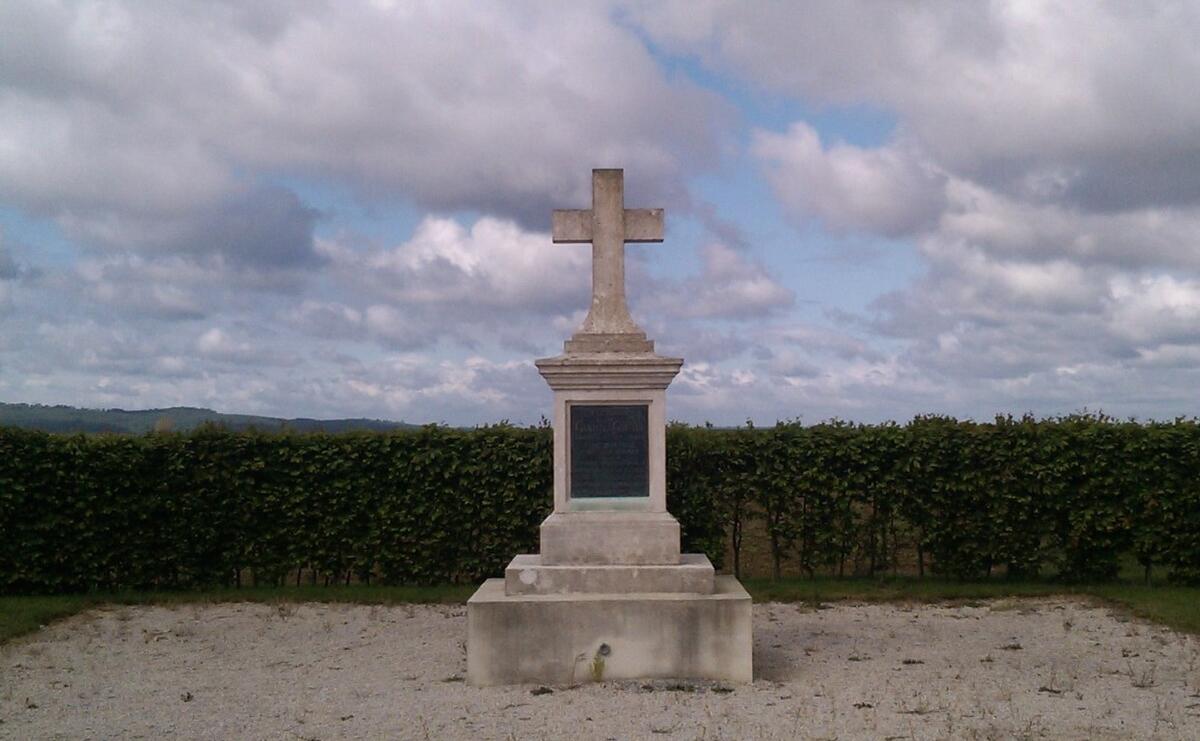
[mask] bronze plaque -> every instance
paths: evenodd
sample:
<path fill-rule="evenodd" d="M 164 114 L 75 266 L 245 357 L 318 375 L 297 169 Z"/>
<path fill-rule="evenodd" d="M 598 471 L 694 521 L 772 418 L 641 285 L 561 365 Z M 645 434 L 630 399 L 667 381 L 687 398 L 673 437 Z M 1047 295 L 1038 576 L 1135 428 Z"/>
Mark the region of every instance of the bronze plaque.
<path fill-rule="evenodd" d="M 570 498 L 629 497 L 648 497 L 648 405 L 571 405 L 569 408 Z"/>

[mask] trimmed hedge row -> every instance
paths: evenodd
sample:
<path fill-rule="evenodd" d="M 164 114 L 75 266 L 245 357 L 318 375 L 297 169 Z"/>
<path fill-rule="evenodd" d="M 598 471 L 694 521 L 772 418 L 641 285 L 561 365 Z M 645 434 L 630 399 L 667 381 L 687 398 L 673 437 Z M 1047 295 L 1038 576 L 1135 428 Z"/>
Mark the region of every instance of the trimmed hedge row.
<path fill-rule="evenodd" d="M 277 583 L 299 567 L 340 580 L 352 574 L 365 581 L 374 575 L 388 583 L 434 583 L 476 580 L 492 574 L 518 550 L 535 546 L 537 525 L 549 510 L 551 439 L 545 430 L 494 426 L 469 432 L 429 426 L 415 433 L 322 435 L 231 433 L 209 429 L 186 435 L 110 436 L 59 436 L 13 429 L 0 429 L 0 588 L 8 592 L 233 585 L 245 571 L 259 584 Z"/>
<path fill-rule="evenodd" d="M 736 573 L 747 520 L 761 518 L 777 577 L 785 560 L 810 573 L 825 571 L 873 574 L 914 559 L 917 569 L 974 579 L 999 573 L 1018 578 L 1049 574 L 1070 582 L 1114 579 L 1123 554 L 1133 554 L 1149 575 L 1152 565 L 1165 565 L 1172 581 L 1200 584 L 1200 425 L 1194 420 L 1141 424 L 1101 416 L 1079 415 L 1048 420 L 1004 417 L 983 424 L 938 417 L 918 417 L 908 424 L 858 425 L 835 422 L 806 427 L 791 422 L 764 429 L 713 430 L 676 427 L 668 437 L 669 472 L 682 472 L 668 486 L 688 504 L 709 496 L 706 511 L 715 523 L 686 508 L 676 510 L 713 553 L 713 536 L 728 530 Z"/>
<path fill-rule="evenodd" d="M 227 585 L 251 573 L 256 583 L 279 583 L 290 575 L 406 583 L 473 581 L 499 573 L 513 554 L 537 550 L 537 526 L 551 507 L 550 430 L 499 425 L 470 430 L 429 427 L 413 432 L 313 435 L 231 433 L 218 430 L 141 436 L 62 436 L 0 427 L 0 592 L 53 592 L 101 589 Z M 1160 563 L 1179 582 L 1200 583 L 1200 427 L 1194 419 L 1141 425 L 1092 415 L 1046 420 L 1002 418 L 986 424 L 923 416 L 904 426 L 782 423 L 772 428 L 723 430 L 672 425 L 668 431 L 668 497 L 670 509 L 681 521 L 686 549 L 706 552 L 720 565 L 728 548 L 738 572 L 747 537 L 764 537 L 778 575 L 786 562 L 807 571 L 876 573 L 913 559 L 917 568 L 967 578 L 989 575 L 1030 576 L 1050 572 L 1069 580 L 1114 578 L 1122 554 L 1133 553 L 1147 570 Z"/>

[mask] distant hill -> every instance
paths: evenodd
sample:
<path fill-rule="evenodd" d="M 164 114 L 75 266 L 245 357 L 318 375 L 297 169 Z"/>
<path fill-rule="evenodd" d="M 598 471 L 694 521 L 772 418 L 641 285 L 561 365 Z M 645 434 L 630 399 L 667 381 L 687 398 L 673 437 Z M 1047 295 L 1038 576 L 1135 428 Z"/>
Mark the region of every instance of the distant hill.
<path fill-rule="evenodd" d="M 416 428 L 412 424 L 369 419 L 345 419 L 323 420 L 305 418 L 287 419 L 251 415 L 223 414 L 206 408 L 183 407 L 129 411 L 121 409 L 83 409 L 60 405 L 53 406 L 0 402 L 0 426 L 12 426 L 58 433 L 117 433 L 142 434 L 156 429 L 187 432 L 207 422 L 222 425 L 228 429 L 238 431 L 252 428 L 264 431 L 289 430 L 303 432 L 385 431 Z"/>

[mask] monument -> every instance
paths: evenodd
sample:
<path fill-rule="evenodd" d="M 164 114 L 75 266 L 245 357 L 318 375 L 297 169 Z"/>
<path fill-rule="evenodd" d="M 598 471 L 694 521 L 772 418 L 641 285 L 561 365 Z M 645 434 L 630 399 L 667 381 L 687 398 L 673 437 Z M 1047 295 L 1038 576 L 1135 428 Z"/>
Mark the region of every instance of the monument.
<path fill-rule="evenodd" d="M 750 682 L 752 673 L 751 599 L 734 577 L 717 575 L 705 554 L 681 554 L 679 523 L 666 509 L 665 424 L 666 388 L 682 367 L 682 359 L 661 357 L 629 314 L 625 298 L 624 251 L 625 242 L 662 242 L 664 233 L 663 209 L 625 209 L 622 169 L 594 169 L 592 209 L 553 212 L 554 243 L 592 243 L 592 299 L 583 327 L 564 343 L 564 354 L 535 362 L 553 392 L 554 511 L 540 526 L 540 554 L 515 555 L 502 578 L 487 580 L 468 601 L 468 681 L 476 686 L 523 683 L 572 684 L 588 680 L 682 678 Z"/>

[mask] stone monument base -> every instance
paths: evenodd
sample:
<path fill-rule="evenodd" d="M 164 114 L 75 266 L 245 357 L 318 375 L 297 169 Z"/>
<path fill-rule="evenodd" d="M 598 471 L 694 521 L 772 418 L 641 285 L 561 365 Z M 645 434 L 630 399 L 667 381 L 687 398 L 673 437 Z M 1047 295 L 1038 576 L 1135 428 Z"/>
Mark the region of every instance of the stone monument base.
<path fill-rule="evenodd" d="M 586 593 L 609 594 L 632 593 L 680 593 L 711 594 L 714 590 L 715 573 L 710 561 L 705 554 L 680 554 L 673 565 L 590 564 L 586 565 L 561 565 L 545 563 L 543 556 L 535 554 L 516 555 L 505 570 L 505 590 L 508 595 Z"/>
<path fill-rule="evenodd" d="M 752 681 L 752 630 L 751 597 L 733 576 L 715 576 L 713 593 L 629 593 L 505 594 L 505 579 L 488 579 L 468 601 L 468 682 L 475 686 L 529 683 L 569 685 L 587 681 L 664 678 L 720 680 L 739 683 Z"/>
<path fill-rule="evenodd" d="M 544 564 L 603 564 L 672 565 L 680 563 L 680 526 L 676 518 L 666 512 L 555 512 L 548 516 L 540 526 L 540 551 Z"/>

